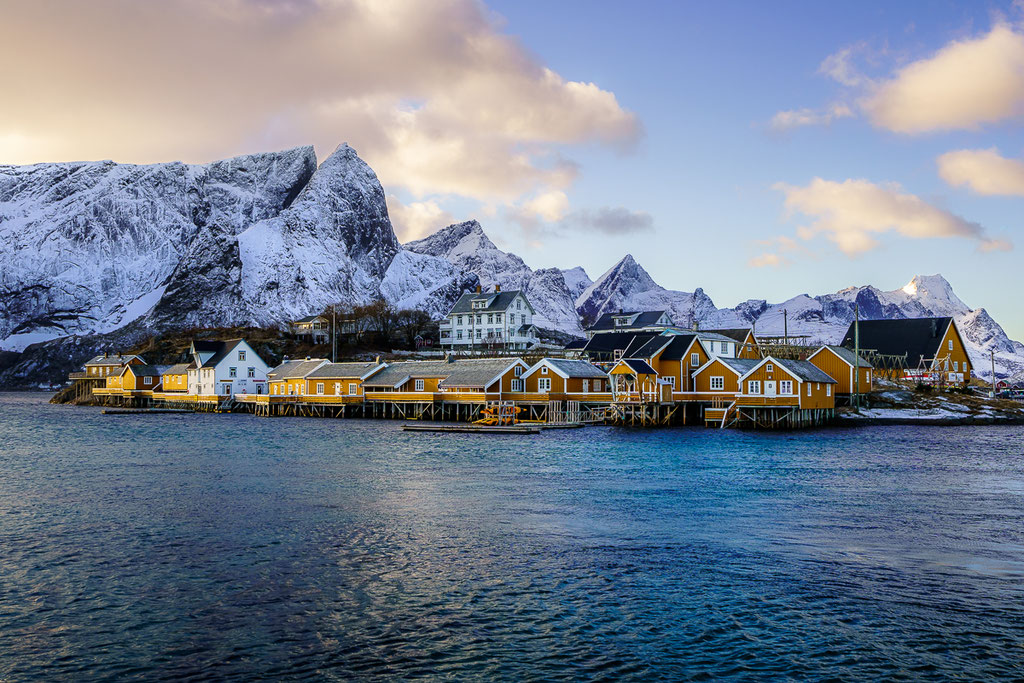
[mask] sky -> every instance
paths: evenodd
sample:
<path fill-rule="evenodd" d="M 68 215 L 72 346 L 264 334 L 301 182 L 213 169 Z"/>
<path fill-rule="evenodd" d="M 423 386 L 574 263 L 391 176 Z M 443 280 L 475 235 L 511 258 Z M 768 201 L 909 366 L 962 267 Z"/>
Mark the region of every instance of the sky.
<path fill-rule="evenodd" d="M 93 159 L 146 163 L 178 160 L 199 162 L 314 143 L 321 160 L 342 142 L 350 143 L 380 176 L 398 237 L 413 240 L 457 220 L 477 219 L 495 242 L 537 268 L 582 266 L 595 278 L 629 252 L 664 287 L 689 291 L 701 286 L 720 308 L 752 298 L 774 301 L 869 283 L 885 290 L 903 286 L 916 274 L 943 274 L 969 307 L 985 307 L 1013 338 L 1024 339 L 1024 309 L 1017 300 L 1024 283 L 1018 264 L 1024 203 L 1024 7 L 1012 2 L 726 2 L 721 3 L 475 0 L 170 0 L 0 1 L 0 164 Z"/>

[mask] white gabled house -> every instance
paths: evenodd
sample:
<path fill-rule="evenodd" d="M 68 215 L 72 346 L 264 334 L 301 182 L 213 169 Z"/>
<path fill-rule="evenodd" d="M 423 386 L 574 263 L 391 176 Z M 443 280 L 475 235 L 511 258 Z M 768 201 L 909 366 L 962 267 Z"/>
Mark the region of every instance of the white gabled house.
<path fill-rule="evenodd" d="M 192 359 L 187 368 L 188 394 L 204 396 L 228 396 L 236 394 L 267 394 L 267 373 L 270 368 L 243 338 L 225 341 L 193 341 L 188 352 Z"/>
<path fill-rule="evenodd" d="M 454 350 L 497 348 L 522 350 L 532 347 L 538 340 L 536 329 L 533 323 L 534 310 L 522 290 L 502 291 L 499 285 L 493 292 L 483 292 L 479 286 L 475 292 L 463 294 L 448 313 L 447 319 L 440 324 L 440 342 L 442 346 Z"/>

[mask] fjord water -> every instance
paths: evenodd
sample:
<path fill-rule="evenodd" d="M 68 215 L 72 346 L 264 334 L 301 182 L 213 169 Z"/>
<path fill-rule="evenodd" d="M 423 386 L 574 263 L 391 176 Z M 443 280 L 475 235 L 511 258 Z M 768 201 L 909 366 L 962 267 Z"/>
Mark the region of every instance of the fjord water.
<path fill-rule="evenodd" d="M 759 434 L 689 428 L 649 431 L 592 428 L 510 436 L 402 433 L 397 422 L 210 415 L 102 416 L 98 409 L 51 406 L 39 395 L 0 394 L 0 680 L 401 678 L 414 676 L 503 679 L 754 677 L 847 678 L 1020 676 L 1024 652 L 1024 430 L 1011 427 L 894 427 Z"/>

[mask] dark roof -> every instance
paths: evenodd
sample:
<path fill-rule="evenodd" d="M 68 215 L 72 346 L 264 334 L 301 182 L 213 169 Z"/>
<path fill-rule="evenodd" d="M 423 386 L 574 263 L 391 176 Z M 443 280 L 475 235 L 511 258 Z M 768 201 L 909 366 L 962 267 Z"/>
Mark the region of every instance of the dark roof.
<path fill-rule="evenodd" d="M 113 355 L 103 354 L 94 357 L 85 363 L 85 366 L 96 365 L 122 365 L 127 363 L 134 358 L 144 362 L 140 356 L 132 354 L 117 354 Z"/>
<path fill-rule="evenodd" d="M 598 331 L 622 329 L 622 327 L 616 327 L 613 319 L 624 316 L 637 316 L 627 327 L 627 329 L 634 329 L 655 326 L 657 322 L 666 312 L 664 309 L 659 311 L 623 312 L 616 312 L 606 313 L 599 317 L 589 329 L 592 331 Z M 656 325 L 659 327 L 665 327 L 668 325 Z"/>
<path fill-rule="evenodd" d="M 327 363 L 314 370 L 307 375 L 307 379 L 316 379 L 320 378 L 329 379 L 337 379 L 358 378 L 362 377 L 374 369 L 379 367 L 383 367 L 382 364 L 375 362 L 344 362 L 340 363 Z"/>
<path fill-rule="evenodd" d="M 637 374 L 657 374 L 655 370 L 644 360 L 635 358 L 625 358 L 620 361 L 625 364 Z"/>
<path fill-rule="evenodd" d="M 642 344 L 651 339 L 660 336 L 657 332 L 602 332 L 594 335 L 586 344 L 582 350 L 586 353 L 601 353 L 610 354 L 617 350 L 623 351 L 636 340 L 638 344 Z"/>
<path fill-rule="evenodd" d="M 692 342 L 696 335 L 691 333 L 686 334 L 681 334 L 667 335 L 672 337 L 672 342 L 662 353 L 660 359 L 667 361 L 675 361 L 683 359 Z"/>
<path fill-rule="evenodd" d="M 220 362 L 233 350 L 240 344 L 245 341 L 240 338 L 238 339 L 219 341 L 199 341 L 193 340 L 192 344 L 195 352 L 200 353 L 207 353 L 212 352 L 214 355 L 209 358 L 201 367 L 214 367 Z"/>
<path fill-rule="evenodd" d="M 740 376 L 744 375 L 761 363 L 761 359 L 744 359 L 724 357 L 716 357 L 711 361 L 717 361 L 730 368 Z M 710 367 L 713 363 L 709 361 L 704 367 Z"/>
<path fill-rule="evenodd" d="M 886 355 L 906 355 L 907 365 L 914 366 L 923 358 L 928 361 L 935 360 L 943 335 L 952 320 L 949 316 L 936 318 L 921 318 L 859 321 L 859 346 L 861 350 L 870 349 Z M 854 323 L 851 323 L 841 345 L 848 348 L 854 348 Z"/>
<path fill-rule="evenodd" d="M 314 321 L 323 317 L 320 313 L 308 316 L 292 321 L 292 324 L 308 323 Z"/>
<path fill-rule="evenodd" d="M 302 359 L 286 361 L 268 372 L 267 375 L 269 381 L 278 381 L 292 379 L 304 378 L 314 370 L 327 362 L 326 359 Z"/>
<path fill-rule="evenodd" d="M 851 366 L 858 365 L 863 368 L 871 368 L 873 365 L 861 357 L 859 359 L 852 349 L 840 346 L 831 345 L 827 345 L 822 348 L 830 350 Z"/>
<path fill-rule="evenodd" d="M 587 361 L 555 358 L 548 358 L 547 361 L 550 365 L 563 375 L 572 378 L 606 378 L 607 374 L 603 371 Z"/>
<path fill-rule="evenodd" d="M 128 365 L 123 372 L 130 370 L 136 377 L 151 376 L 161 376 L 168 367 L 165 365 Z"/>
<path fill-rule="evenodd" d="M 646 340 L 634 340 L 623 352 L 623 356 L 634 358 L 651 358 L 660 350 L 671 344 L 672 340 L 668 336 L 659 335 Z"/>
<path fill-rule="evenodd" d="M 520 290 L 508 290 L 499 292 L 464 293 L 454 305 L 447 315 L 465 313 L 484 313 L 505 312 L 518 295 L 522 295 L 530 312 L 534 314 L 534 310 L 530 304 L 524 292 Z M 482 299 L 489 299 L 495 297 L 489 306 L 482 309 L 472 309 L 472 301 Z"/>
<path fill-rule="evenodd" d="M 833 378 L 809 361 L 805 360 L 787 360 L 781 361 L 776 361 L 776 363 L 801 379 L 809 382 L 832 383 L 838 383 Z"/>
<path fill-rule="evenodd" d="M 221 341 L 199 340 L 192 340 L 192 346 L 195 352 L 211 352 L 216 353 L 221 350 L 225 342 Z"/>
<path fill-rule="evenodd" d="M 402 361 L 390 364 L 372 377 L 364 381 L 363 386 L 368 387 L 373 386 L 394 387 L 410 378 L 427 378 L 446 377 L 451 373 L 452 363 L 445 361 Z"/>
<path fill-rule="evenodd" d="M 163 374 L 182 375 L 187 374 L 187 371 L 192 364 L 188 363 L 180 363 L 167 367 Z"/>
<path fill-rule="evenodd" d="M 516 364 L 516 360 L 508 358 L 494 358 L 492 359 L 461 359 L 449 364 L 449 373 L 439 384 L 439 388 L 486 388 L 490 382 Z"/>
<path fill-rule="evenodd" d="M 724 329 L 711 329 L 701 330 L 701 332 L 712 333 L 728 337 L 738 342 L 743 342 L 752 331 L 748 328 L 728 328 Z"/>
<path fill-rule="evenodd" d="M 564 349 L 569 350 L 579 350 L 583 349 L 586 345 L 588 340 L 582 338 L 578 338 L 572 340 L 565 344 Z"/>

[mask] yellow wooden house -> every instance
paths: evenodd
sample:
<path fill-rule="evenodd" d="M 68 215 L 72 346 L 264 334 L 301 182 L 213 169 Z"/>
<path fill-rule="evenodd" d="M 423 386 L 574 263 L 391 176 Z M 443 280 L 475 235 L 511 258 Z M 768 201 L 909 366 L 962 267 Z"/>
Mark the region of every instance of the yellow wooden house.
<path fill-rule="evenodd" d="M 842 347 L 853 348 L 859 344 L 859 349 L 889 356 L 904 356 L 906 363 L 905 378 L 913 380 L 942 384 L 962 385 L 969 382 L 973 366 L 961 333 L 952 317 L 881 320 L 863 320 L 858 323 L 852 323 L 842 342 Z"/>
<path fill-rule="evenodd" d="M 171 366 L 164 371 L 161 382 L 161 391 L 166 392 L 183 393 L 187 393 L 188 389 L 188 375 L 189 363 L 182 363 Z"/>
<path fill-rule="evenodd" d="M 306 379 L 307 375 L 329 362 L 326 358 L 307 358 L 302 360 L 287 360 L 280 365 L 267 372 L 267 379 L 271 401 L 275 398 L 303 396 L 307 394 L 306 387 Z"/>
<path fill-rule="evenodd" d="M 386 365 L 378 361 L 371 362 L 355 362 L 325 363 L 308 373 L 305 377 L 305 386 L 304 393 L 309 396 L 326 397 L 343 397 L 350 400 L 361 400 L 363 395 L 363 382 L 384 369 Z"/>
<path fill-rule="evenodd" d="M 825 345 L 813 352 L 807 360 L 836 380 L 837 384 L 835 389 L 836 393 L 843 395 L 854 393 L 855 389 L 862 393 L 867 393 L 873 391 L 873 370 L 871 364 L 861 357 L 856 356 L 853 350 L 845 347 Z"/>
<path fill-rule="evenodd" d="M 610 399 L 610 379 L 606 372 L 588 361 L 575 359 L 543 358 L 523 373 L 520 383 L 516 384 L 527 396 L 544 400 L 552 398 L 559 400 L 599 401 Z"/>

